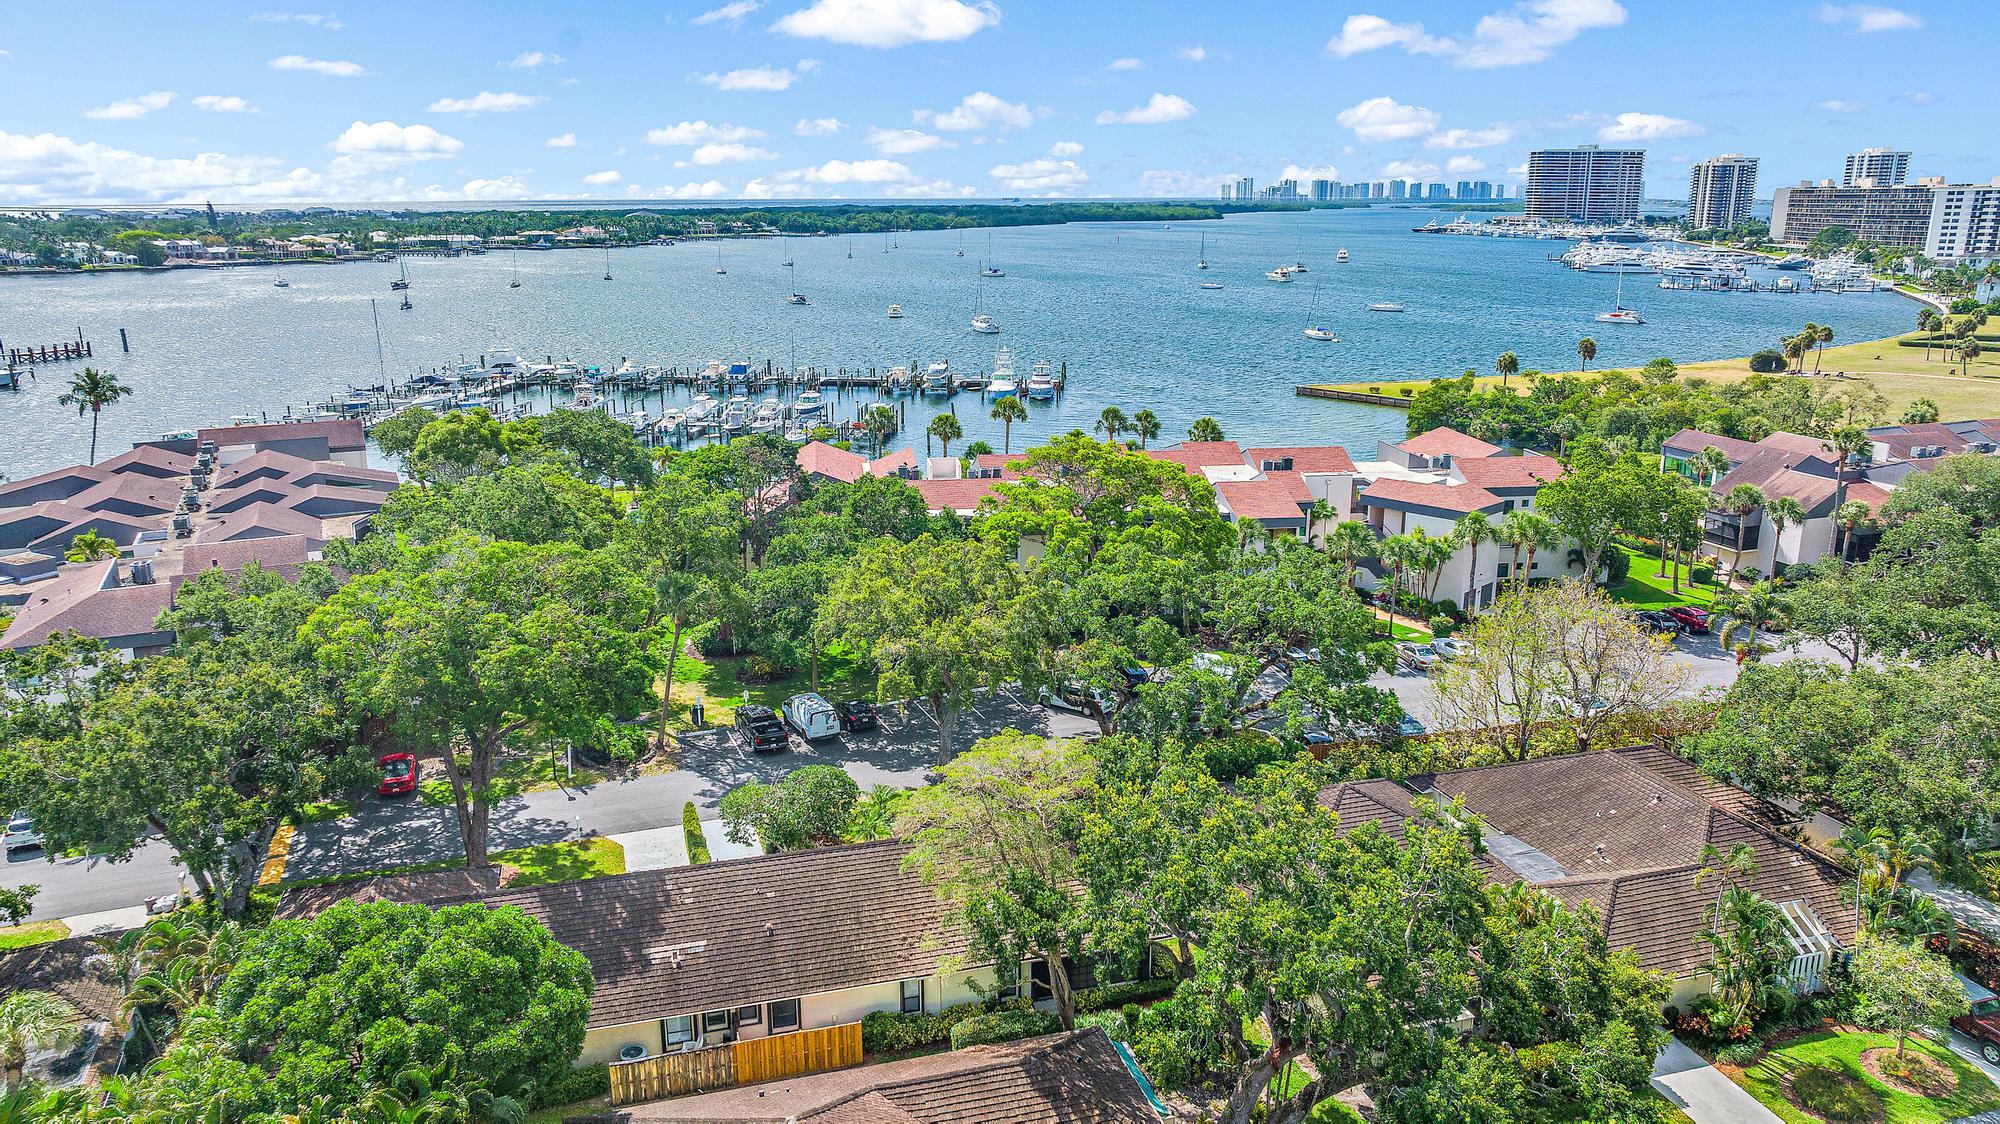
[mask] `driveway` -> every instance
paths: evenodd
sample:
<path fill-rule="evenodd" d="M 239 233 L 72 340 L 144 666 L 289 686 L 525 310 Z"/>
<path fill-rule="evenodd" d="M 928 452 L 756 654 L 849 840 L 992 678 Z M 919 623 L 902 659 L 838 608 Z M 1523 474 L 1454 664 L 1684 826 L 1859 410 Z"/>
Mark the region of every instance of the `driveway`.
<path fill-rule="evenodd" d="M 1682 1109 L 1698 1124 L 1783 1124 L 1779 1117 L 1678 1039 L 1671 1038 L 1656 1059 L 1651 1083 L 1669 1102 Z"/>
<path fill-rule="evenodd" d="M 731 728 L 712 728 L 679 737 L 679 767 L 673 771 L 568 790 L 541 791 L 502 801 L 491 810 L 490 850 L 498 851 L 592 835 L 616 835 L 680 824 L 684 805 L 691 800 L 705 820 L 712 817 L 722 797 L 733 788 L 752 781 L 772 783 L 807 765 L 830 764 L 844 768 L 864 789 L 880 783 L 903 788 L 921 786 L 937 757 L 937 725 L 925 706 L 912 703 L 906 711 L 893 705 L 881 708 L 881 728 L 809 744 L 794 736 L 788 752 L 765 755 L 748 753 Z M 410 800 L 384 801 L 369 796 L 353 817 L 307 825 L 294 834 L 287 878 L 303 879 L 453 858 L 462 855 L 453 809 Z M 960 749 L 1007 727 L 1054 737 L 1094 734 L 1097 726 L 1087 718 L 1049 711 L 1005 690 L 981 696 L 976 705 L 958 715 L 953 744 Z"/>

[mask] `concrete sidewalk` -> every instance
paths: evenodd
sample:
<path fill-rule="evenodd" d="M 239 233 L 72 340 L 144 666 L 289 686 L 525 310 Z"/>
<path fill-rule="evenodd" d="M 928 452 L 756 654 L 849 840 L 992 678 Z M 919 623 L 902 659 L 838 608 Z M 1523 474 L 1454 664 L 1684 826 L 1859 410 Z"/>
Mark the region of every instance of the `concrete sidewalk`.
<path fill-rule="evenodd" d="M 626 870 L 630 872 L 689 866 L 684 826 L 676 825 L 615 834 L 606 837 L 624 848 Z M 726 825 L 721 821 L 704 819 L 699 822 L 713 862 L 761 854 L 762 848 L 754 844 L 747 846 L 737 844 L 728 838 Z"/>
<path fill-rule="evenodd" d="M 1682 1109 L 1698 1124 L 1784 1124 L 1778 1116 L 1675 1037 L 1670 1040 L 1656 1059 L 1651 1083 L 1669 1102 Z"/>

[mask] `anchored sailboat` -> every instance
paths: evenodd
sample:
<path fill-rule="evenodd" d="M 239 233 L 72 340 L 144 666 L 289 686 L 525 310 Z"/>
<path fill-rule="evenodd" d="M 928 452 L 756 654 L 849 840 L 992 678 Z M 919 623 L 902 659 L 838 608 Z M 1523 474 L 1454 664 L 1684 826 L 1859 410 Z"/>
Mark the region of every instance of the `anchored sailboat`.
<path fill-rule="evenodd" d="M 1201 248 L 1196 267 L 1199 270 L 1205 270 L 1209 268 L 1209 263 L 1206 258 L 1205 245 L 1205 230 L 1201 235 Z"/>

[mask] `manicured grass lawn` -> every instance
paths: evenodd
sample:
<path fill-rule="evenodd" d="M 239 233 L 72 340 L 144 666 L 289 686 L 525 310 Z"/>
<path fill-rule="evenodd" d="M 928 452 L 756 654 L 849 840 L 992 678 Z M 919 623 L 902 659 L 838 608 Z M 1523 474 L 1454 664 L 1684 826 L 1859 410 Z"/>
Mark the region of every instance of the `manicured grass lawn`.
<path fill-rule="evenodd" d="M 495 801 L 529 792 L 541 791 L 557 787 L 559 782 L 572 787 L 591 785 L 603 780 L 601 774 L 578 764 L 572 773 L 566 772 L 562 758 L 545 753 L 509 758 L 503 761 L 492 785 L 493 797 Z M 419 797 L 427 804 L 449 806 L 453 803 L 450 783 L 436 764 L 424 765 L 424 772 L 430 779 L 419 783 Z"/>
<path fill-rule="evenodd" d="M 1431 379 L 1414 379 L 1398 381 L 1371 380 L 1352 382 L 1319 384 L 1328 389 L 1365 394 L 1376 394 L 1391 397 L 1405 397 L 1402 392 L 1409 389 L 1412 397 L 1429 386 Z M 1475 387 L 1481 391 L 1502 385 L 1502 379 L 1496 375 L 1474 377 Z M 1531 388 L 1531 384 L 1516 376 L 1507 380 L 1507 386 L 1525 391 Z M 1457 376 L 1447 376 L 1455 380 Z"/>
<path fill-rule="evenodd" d="M 0 951 L 12 950 L 61 940 L 70 936 L 70 928 L 60 920 L 50 919 L 12 927 L 0 928 Z"/>
<path fill-rule="evenodd" d="M 1787 1099 L 1780 1084 L 1786 1075 L 1808 1066 L 1827 1066 L 1861 1081 L 1882 1100 L 1886 1124 L 1933 1124 L 2000 1108 L 2000 1091 L 1976 1068 L 1941 1045 L 1913 1037 L 1907 1047 L 1950 1067 L 1958 1075 L 1959 1085 L 1951 1094 L 1930 1099 L 1891 1089 L 1868 1074 L 1859 1060 L 1860 1053 L 1875 1047 L 1895 1045 L 1893 1036 L 1868 1033 L 1837 1034 L 1823 1031 L 1793 1039 L 1767 1054 L 1759 1063 L 1743 1071 L 1738 1083 L 1789 1124 L 1816 1124 L 1818 1118 L 1795 1107 Z"/>
<path fill-rule="evenodd" d="M 790 696 L 811 689 L 808 669 L 765 683 L 745 683 L 743 676 L 746 661 L 738 658 L 705 658 L 683 654 L 677 659 L 674 674 L 675 729 L 690 729 L 686 710 L 698 698 L 704 702 L 707 725 L 725 725 L 733 721 L 736 707 L 742 704 L 746 691 L 751 702 L 777 708 Z M 854 698 L 875 699 L 875 685 L 872 672 L 840 647 L 832 647 L 820 660 L 820 692 L 831 699 Z"/>
<path fill-rule="evenodd" d="M 1624 552 L 1630 561 L 1630 568 L 1627 578 L 1608 590 L 1613 600 L 1641 609 L 1662 609 L 1677 605 L 1692 605 L 1708 608 L 1713 604 L 1715 586 L 1694 587 L 1688 579 L 1688 567 L 1681 567 L 1681 591 L 1677 596 L 1672 590 L 1671 565 L 1668 578 L 1657 577 L 1659 562 L 1657 557 L 1619 547 L 1614 548 Z"/>
<path fill-rule="evenodd" d="M 607 838 L 595 837 L 588 839 L 530 847 L 494 854 L 493 861 L 520 869 L 521 873 L 509 886 L 522 887 L 583 880 L 589 878 L 625 873 L 626 867 L 625 854 L 621 845 Z"/>

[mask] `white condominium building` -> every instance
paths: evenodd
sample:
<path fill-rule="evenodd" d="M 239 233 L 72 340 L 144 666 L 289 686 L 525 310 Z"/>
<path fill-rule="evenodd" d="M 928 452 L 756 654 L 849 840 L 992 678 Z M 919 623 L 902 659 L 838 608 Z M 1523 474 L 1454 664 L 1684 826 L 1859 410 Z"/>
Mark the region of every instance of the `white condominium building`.
<path fill-rule="evenodd" d="M 1696 229 L 1727 228 L 1750 217 L 1755 192 L 1759 162 L 1757 158 L 1733 154 L 1725 154 L 1695 163 L 1690 171 L 1689 224 Z"/>
<path fill-rule="evenodd" d="M 1844 186 L 1857 186 L 1865 183 L 1883 187 L 1904 185 L 1908 182 L 1911 151 L 1871 147 L 1846 155 L 1842 182 Z"/>
<path fill-rule="evenodd" d="M 1527 178 L 1523 193 L 1527 217 L 1552 220 L 1621 221 L 1636 219 L 1643 192 L 1644 150 L 1635 149 L 1606 149 L 1587 144 L 1568 148 L 1531 151 L 1529 158 Z"/>

